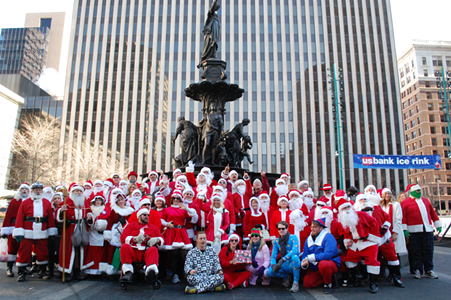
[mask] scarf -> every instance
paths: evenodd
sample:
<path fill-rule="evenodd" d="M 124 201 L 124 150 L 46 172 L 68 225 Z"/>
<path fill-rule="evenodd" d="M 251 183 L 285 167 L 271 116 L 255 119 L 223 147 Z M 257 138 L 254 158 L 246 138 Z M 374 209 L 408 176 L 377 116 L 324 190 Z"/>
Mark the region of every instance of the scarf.
<path fill-rule="evenodd" d="M 254 244 L 253 242 L 251 250 L 252 260 L 254 260 L 257 253 L 259 249 L 260 245 L 260 243 L 257 244 L 257 243 Z"/>
<path fill-rule="evenodd" d="M 279 241 L 281 257 L 283 258 L 287 254 L 287 250 L 286 247 L 290 238 L 290 234 L 287 230 L 287 234 L 284 236 L 279 236 Z"/>

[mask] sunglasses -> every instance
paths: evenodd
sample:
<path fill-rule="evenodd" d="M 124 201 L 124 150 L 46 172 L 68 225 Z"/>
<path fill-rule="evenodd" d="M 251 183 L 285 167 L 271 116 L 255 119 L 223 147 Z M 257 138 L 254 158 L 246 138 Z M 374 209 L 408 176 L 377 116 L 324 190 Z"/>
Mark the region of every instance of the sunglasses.
<path fill-rule="evenodd" d="M 141 214 L 141 216 L 149 216 L 149 214 Z"/>
<path fill-rule="evenodd" d="M 260 235 L 251 235 L 251 237 L 260 237 Z"/>
<path fill-rule="evenodd" d="M 144 204 L 141 206 L 150 206 L 150 204 Z"/>
<path fill-rule="evenodd" d="M 238 240 L 236 239 L 231 239 L 230 242 L 238 242 Z"/>
<path fill-rule="evenodd" d="M 279 232 L 280 231 L 286 230 L 286 228 L 278 228 Z"/>
<path fill-rule="evenodd" d="M 171 199 L 179 200 L 180 202 L 181 198 L 177 197 L 171 197 Z"/>

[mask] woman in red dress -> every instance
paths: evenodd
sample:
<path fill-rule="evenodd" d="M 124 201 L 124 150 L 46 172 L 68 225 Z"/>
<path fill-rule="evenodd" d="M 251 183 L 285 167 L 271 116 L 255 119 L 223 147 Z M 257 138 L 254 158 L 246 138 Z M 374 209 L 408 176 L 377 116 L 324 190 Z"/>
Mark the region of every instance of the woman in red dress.
<path fill-rule="evenodd" d="M 111 208 L 110 215 L 108 221 L 107 230 L 104 231 L 104 238 L 109 241 L 109 245 L 106 245 L 104 251 L 104 257 L 103 261 L 107 261 L 106 273 L 109 275 L 119 274 L 119 270 L 114 266 L 112 264 L 113 258 L 115 251 L 121 247 L 120 235 L 127 224 L 127 220 L 134 211 L 134 210 L 127 201 L 126 195 L 122 191 L 117 194 L 112 196 L 111 203 Z"/>
<path fill-rule="evenodd" d="M 223 247 L 219 254 L 219 260 L 224 272 L 224 282 L 226 285 L 228 290 L 232 290 L 232 289 L 241 285 L 246 288 L 248 284 L 247 281 L 251 275 L 250 271 L 245 270 L 246 264 L 239 264 L 235 258 L 235 250 L 237 250 L 240 238 L 237 234 L 232 234 L 228 240 L 228 247 Z"/>
<path fill-rule="evenodd" d="M 210 211 L 207 216 L 207 230 L 206 228 L 207 244 L 212 245 L 216 253 L 219 253 L 221 246 L 228 242 L 228 237 L 226 232 L 230 224 L 229 213 L 224 207 L 223 201 L 221 195 L 217 194 L 212 194 L 212 202 Z"/>
<path fill-rule="evenodd" d="M 243 240 L 245 241 L 249 241 L 251 232 L 252 229 L 256 227 L 256 225 L 262 225 L 263 230 L 264 229 L 268 229 L 269 225 L 269 224 L 266 223 L 266 219 L 265 215 L 261 212 L 260 207 L 261 209 L 260 201 L 257 197 L 252 197 L 249 202 L 250 212 L 246 213 L 246 215 L 244 219 L 243 227 L 244 231 L 244 236 Z"/>
<path fill-rule="evenodd" d="M 183 277 L 184 275 L 183 266 L 187 252 L 193 247 L 187 233 L 185 226 L 186 220 L 197 215 L 196 210 L 189 208 L 182 203 L 182 196 L 179 190 L 173 192 L 171 199 L 171 207 L 166 208 L 166 225 L 167 229 L 164 233 L 164 238 L 165 244 L 161 248 L 169 251 L 171 258 L 171 267 L 173 274 L 172 283 L 180 283 L 179 276 Z"/>

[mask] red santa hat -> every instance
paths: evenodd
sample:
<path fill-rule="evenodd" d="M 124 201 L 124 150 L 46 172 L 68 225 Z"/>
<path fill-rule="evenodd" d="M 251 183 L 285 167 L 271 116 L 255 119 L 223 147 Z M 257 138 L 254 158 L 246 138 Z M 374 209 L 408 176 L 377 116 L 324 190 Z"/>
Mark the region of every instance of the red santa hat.
<path fill-rule="evenodd" d="M 266 190 L 262 190 L 259 196 L 259 200 L 261 200 L 262 196 L 268 198 L 269 200 L 269 195 L 267 191 Z"/>
<path fill-rule="evenodd" d="M 94 181 L 94 185 L 98 184 L 102 184 L 103 187 L 104 183 L 102 180 L 98 179 Z"/>
<path fill-rule="evenodd" d="M 74 185 L 78 185 L 76 184 L 78 183 L 74 182 L 70 184 L 68 190 L 70 193 L 72 188 Z"/>
<path fill-rule="evenodd" d="M 143 196 L 141 191 L 138 189 L 134 189 L 131 194 L 132 197 L 135 193 L 139 193 L 139 196 L 142 197 Z"/>
<path fill-rule="evenodd" d="M 182 175 L 184 174 L 180 175 L 179 175 L 176 180 L 177 182 L 181 182 L 184 178 L 186 182 L 187 178 L 186 175 Z"/>
<path fill-rule="evenodd" d="M 258 183 L 262 184 L 261 180 L 257 178 L 257 180 L 256 178 L 253 182 L 254 185 L 256 182 L 260 182 Z"/>
<path fill-rule="evenodd" d="M 105 204 L 106 200 L 105 199 L 102 195 L 97 195 L 89 202 L 94 203 L 97 199 L 101 199 L 102 200 L 102 204 Z"/>
<path fill-rule="evenodd" d="M 124 198 L 125 202 L 126 201 L 128 200 L 126 195 L 124 194 L 123 190 L 119 188 L 116 188 L 112 190 L 112 194 L 115 194 L 113 193 L 117 192 L 113 200 L 115 204 L 117 202 L 119 194 L 120 195 Z"/>
<path fill-rule="evenodd" d="M 375 186 L 373 185 L 367 185 L 364 190 L 364 193 L 368 193 L 366 192 L 371 188 L 375 191 L 373 192 L 377 192 L 377 190 Z"/>
<path fill-rule="evenodd" d="M 119 184 L 120 185 L 122 185 L 124 183 L 128 185 L 128 181 L 124 180 L 121 180 Z"/>
<path fill-rule="evenodd" d="M 211 169 L 207 167 L 203 167 L 200 172 L 203 173 L 209 174 L 210 176 L 211 172 Z"/>
<path fill-rule="evenodd" d="M 183 196 L 181 190 L 175 189 L 177 190 L 174 190 L 171 196 L 171 197 L 175 196 L 179 196 L 181 200 L 182 198 L 183 200 Z"/>
<path fill-rule="evenodd" d="M 297 183 L 297 188 L 300 189 L 300 187 L 304 184 L 310 185 L 309 184 L 307 180 L 302 180 Z"/>
<path fill-rule="evenodd" d="M 112 178 L 108 178 L 104 183 L 105 186 L 113 187 L 114 186 L 114 182 Z"/>
<path fill-rule="evenodd" d="M 320 211 L 322 214 L 325 210 L 326 211 L 331 214 L 333 213 L 333 211 L 332 207 L 328 206 L 324 206 L 322 207 L 321 207 Z"/>
<path fill-rule="evenodd" d="M 155 202 L 159 200 L 162 200 L 160 201 L 165 202 L 166 201 L 164 196 L 160 194 L 157 194 L 155 200 Z"/>
<path fill-rule="evenodd" d="M 302 196 L 298 190 L 290 190 L 288 194 L 288 195 L 290 199 L 292 195 L 297 195 L 300 199 Z"/>
<path fill-rule="evenodd" d="M 237 171 L 233 170 L 229 172 L 229 177 L 233 174 L 234 174 L 238 175 Z"/>
<path fill-rule="evenodd" d="M 72 183 L 69 189 L 69 190 L 71 193 L 76 190 L 79 190 L 83 192 L 84 191 L 84 187 L 81 186 L 76 183 Z"/>
<path fill-rule="evenodd" d="M 111 179 L 112 178 L 117 175 L 117 177 L 118 175 L 120 179 L 121 177 L 119 173 L 115 173 L 111 175 Z"/>
<path fill-rule="evenodd" d="M 220 184 L 222 182 L 225 184 L 227 184 L 227 180 L 223 178 L 221 178 L 218 180 L 218 184 Z"/>
<path fill-rule="evenodd" d="M 235 180 L 234 186 L 236 187 L 240 184 L 244 184 L 245 186 L 245 181 L 241 179 L 240 179 L 236 181 Z"/>
<path fill-rule="evenodd" d="M 130 176 L 134 176 L 138 177 L 138 175 L 135 171 L 131 171 L 128 175 L 127 177 L 129 180 Z"/>
<path fill-rule="evenodd" d="M 151 177 L 149 176 L 153 174 L 157 176 L 157 179 L 159 175 L 158 174 L 155 170 L 150 171 L 148 174 L 149 179 Z"/>
<path fill-rule="evenodd" d="M 182 172 L 179 168 L 175 168 L 173 171 L 173 176 L 177 173 L 182 173 Z"/>
<path fill-rule="evenodd" d="M 239 244 L 240 240 L 240 236 L 234 233 L 230 235 L 228 239 L 228 243 L 230 243 L 230 240 L 233 239 L 237 239 Z"/>
<path fill-rule="evenodd" d="M 218 191 L 216 190 L 221 190 L 219 191 L 224 192 L 224 188 L 222 186 L 218 185 L 214 186 L 213 187 L 213 192 Z"/>
<path fill-rule="evenodd" d="M 382 189 L 381 193 L 381 197 L 382 199 L 382 195 L 385 193 L 389 192 L 391 195 L 392 193 L 390 189 L 386 187 L 387 188 Z"/>
<path fill-rule="evenodd" d="M 183 191 L 183 195 L 182 193 L 183 197 L 186 193 L 190 192 L 194 195 L 195 195 L 194 191 L 190 188 L 185 188 Z"/>
<path fill-rule="evenodd" d="M 222 197 L 218 194 L 213 194 L 211 197 L 211 201 L 213 201 L 215 199 L 220 199 L 218 200 L 223 201 Z"/>
<path fill-rule="evenodd" d="M 365 199 L 366 202 L 370 201 L 369 200 L 368 196 L 366 194 L 360 193 L 359 193 L 356 198 L 356 202 L 358 202 L 363 199 Z"/>
<path fill-rule="evenodd" d="M 22 183 L 19 188 L 19 190 L 23 188 L 25 188 L 29 190 L 30 193 L 31 190 L 30 185 L 27 183 Z"/>
<path fill-rule="evenodd" d="M 336 206 L 337 209 L 338 207 L 338 211 L 340 211 L 344 208 L 350 206 L 348 207 L 352 207 L 352 206 L 351 202 L 346 200 L 345 198 L 341 198 L 338 202 Z"/>
<path fill-rule="evenodd" d="M 323 188 L 321 188 L 322 191 L 331 190 L 334 188 L 330 185 L 332 184 L 327 183 L 325 184 L 324 184 Z"/>
<path fill-rule="evenodd" d="M 149 210 L 146 208 L 142 208 L 138 210 L 137 214 L 137 218 L 138 218 L 143 214 L 149 214 Z"/>
<path fill-rule="evenodd" d="M 280 206 L 281 201 L 286 201 L 288 205 L 289 201 L 285 196 L 281 196 L 283 197 L 279 197 L 277 201 L 277 205 Z"/>
<path fill-rule="evenodd" d="M 320 205 L 324 206 L 323 207 L 327 205 L 327 201 L 324 201 L 328 199 L 327 198 L 323 196 L 324 197 L 319 198 L 316 202 L 316 205 L 320 204 Z"/>
<path fill-rule="evenodd" d="M 348 198 L 346 194 L 343 190 L 337 190 L 334 196 L 334 197 L 336 201 L 343 198 L 346 199 Z"/>
<path fill-rule="evenodd" d="M 280 183 L 282 183 L 284 186 L 286 184 L 285 180 L 281 178 L 278 178 L 276 181 L 276 186 Z"/>
<path fill-rule="evenodd" d="M 282 173 L 280 177 L 281 178 L 285 177 L 289 179 L 291 178 L 289 174 L 287 173 Z"/>
<path fill-rule="evenodd" d="M 89 185 L 92 189 L 93 185 L 93 184 L 91 180 L 89 180 L 85 182 L 84 185 L 84 186 Z"/>
<path fill-rule="evenodd" d="M 146 197 L 143 197 L 139 202 L 139 207 L 140 207 L 145 204 L 151 204 L 150 199 Z"/>

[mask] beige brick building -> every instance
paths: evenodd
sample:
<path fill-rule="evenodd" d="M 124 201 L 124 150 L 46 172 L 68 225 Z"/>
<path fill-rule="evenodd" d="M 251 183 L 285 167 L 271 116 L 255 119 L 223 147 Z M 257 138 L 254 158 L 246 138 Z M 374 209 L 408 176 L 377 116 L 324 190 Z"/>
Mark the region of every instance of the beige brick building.
<path fill-rule="evenodd" d="M 442 101 L 436 83 L 435 71 L 440 70 L 451 71 L 451 42 L 439 41 L 415 41 L 398 59 L 398 71 L 401 87 L 401 94 L 406 147 L 406 154 L 411 155 L 442 155 L 442 169 L 438 170 L 430 169 L 414 169 L 408 170 L 409 182 L 420 184 L 424 196 L 430 199 L 432 203 L 441 214 L 449 214 L 451 210 L 451 160 L 447 155 L 446 112 L 442 108 Z"/>

